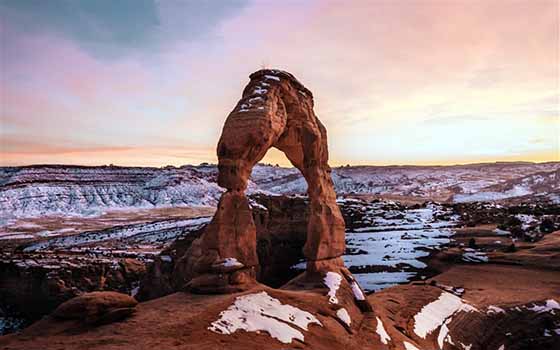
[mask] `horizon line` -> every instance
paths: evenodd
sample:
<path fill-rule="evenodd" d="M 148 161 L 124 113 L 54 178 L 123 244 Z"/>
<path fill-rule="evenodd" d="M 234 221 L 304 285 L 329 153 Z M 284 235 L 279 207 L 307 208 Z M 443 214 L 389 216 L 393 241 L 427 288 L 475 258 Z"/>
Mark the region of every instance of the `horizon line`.
<path fill-rule="evenodd" d="M 387 164 L 383 165 L 367 164 L 349 164 L 334 166 L 330 168 L 361 167 L 440 167 L 449 167 L 504 164 L 504 165 L 523 164 L 539 164 L 560 163 L 560 160 L 555 160 L 535 161 L 525 160 L 505 161 L 498 160 L 494 161 L 490 161 L 466 163 L 440 164 Z M 191 166 L 195 167 L 202 166 L 217 166 L 219 163 L 206 162 L 202 162 L 198 164 L 194 164 L 170 165 L 172 164 L 157 166 L 129 165 L 108 164 L 90 165 L 67 163 L 41 163 L 18 165 L 4 165 L 0 164 L 0 168 L 22 168 L 45 167 L 69 167 L 90 168 L 103 167 L 126 168 L 151 168 L 155 169 L 170 168 L 178 168 Z M 293 166 L 286 166 L 264 162 L 259 162 L 255 165 L 285 168 L 296 168 Z"/>

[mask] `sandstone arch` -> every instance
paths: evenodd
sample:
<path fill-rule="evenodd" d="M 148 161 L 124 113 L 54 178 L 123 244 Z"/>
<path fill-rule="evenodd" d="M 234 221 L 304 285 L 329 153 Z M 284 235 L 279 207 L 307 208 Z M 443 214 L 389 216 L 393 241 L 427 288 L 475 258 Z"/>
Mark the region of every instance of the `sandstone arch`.
<path fill-rule="evenodd" d="M 258 262 L 256 251 L 256 231 L 245 191 L 253 166 L 262 159 L 270 148 L 274 147 L 282 151 L 294 166 L 301 171 L 308 185 L 308 194 L 310 202 L 310 216 L 304 254 L 308 260 L 307 267 L 308 273 L 343 267 L 341 256 L 344 252 L 345 225 L 337 203 L 328 163 L 327 131 L 313 112 L 313 94 L 289 73 L 277 70 L 260 70 L 250 75 L 250 82 L 245 88 L 241 99 L 226 119 L 217 148 L 219 163 L 218 184 L 227 190 L 221 197 L 216 214 L 201 238 L 194 243 L 187 255 L 186 274 L 192 278 L 191 287 L 200 291 L 215 292 L 226 292 L 239 290 L 245 284 L 253 280 Z"/>

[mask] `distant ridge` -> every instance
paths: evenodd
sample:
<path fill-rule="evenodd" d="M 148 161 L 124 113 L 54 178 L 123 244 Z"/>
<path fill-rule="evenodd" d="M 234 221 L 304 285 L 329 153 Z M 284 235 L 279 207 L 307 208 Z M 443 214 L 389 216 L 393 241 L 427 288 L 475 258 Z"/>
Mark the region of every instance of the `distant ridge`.
<path fill-rule="evenodd" d="M 77 215 L 93 215 L 106 210 L 162 207 L 169 206 L 214 206 L 223 190 L 216 184 L 217 166 L 209 164 L 174 167 L 139 167 L 62 165 L 58 164 L 0 168 L 0 218 L 19 217 L 69 213 Z M 335 190 L 339 196 L 359 196 L 382 197 L 400 200 L 451 202 L 488 201 L 500 201 L 516 198 L 522 201 L 542 201 L 560 203 L 560 162 L 533 163 L 529 162 L 498 162 L 448 166 L 348 166 L 332 168 L 332 176 Z M 306 194 L 307 186 L 298 170 L 268 165 L 257 165 L 253 170 L 248 188 L 249 192 L 264 192 L 282 194 Z"/>

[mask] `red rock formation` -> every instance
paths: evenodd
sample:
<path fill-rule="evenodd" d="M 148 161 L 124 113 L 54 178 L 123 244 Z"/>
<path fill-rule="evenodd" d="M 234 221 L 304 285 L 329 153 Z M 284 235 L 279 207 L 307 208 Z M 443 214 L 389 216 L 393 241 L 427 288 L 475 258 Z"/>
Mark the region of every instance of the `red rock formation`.
<path fill-rule="evenodd" d="M 69 300 L 59 306 L 52 314 L 55 319 L 68 320 L 82 320 L 88 323 L 95 324 L 103 324 L 110 323 L 124 319 L 134 313 L 135 307 L 138 303 L 134 298 L 128 295 L 120 293 L 107 291 L 93 292 L 87 293 Z"/>
<path fill-rule="evenodd" d="M 225 271 L 214 271 L 221 261 L 234 257 L 240 264 L 236 265 L 238 270 L 244 270 L 248 277 L 254 277 L 254 269 L 258 264 L 256 249 L 255 228 L 247 200 L 244 193 L 253 166 L 262 159 L 270 148 L 274 147 L 284 152 L 292 164 L 301 171 L 308 184 L 308 193 L 310 201 L 309 219 L 304 254 L 308 261 L 308 272 L 316 272 L 344 266 L 341 259 L 345 247 L 344 220 L 337 205 L 328 162 L 328 151 L 326 130 L 314 113 L 312 93 L 288 73 L 276 70 L 261 70 L 252 74 L 241 99 L 226 120 L 217 149 L 219 164 L 218 184 L 228 190 L 223 195 L 214 218 L 200 240 L 196 241 L 188 253 L 187 273 L 195 277 L 190 285 L 193 290 L 211 291 L 213 285 L 219 285 L 218 292 L 230 291 L 232 281 L 222 274 L 219 279 L 208 276 Z M 243 277 L 243 284 L 250 280 Z M 245 288 L 241 286 L 234 289 Z"/>

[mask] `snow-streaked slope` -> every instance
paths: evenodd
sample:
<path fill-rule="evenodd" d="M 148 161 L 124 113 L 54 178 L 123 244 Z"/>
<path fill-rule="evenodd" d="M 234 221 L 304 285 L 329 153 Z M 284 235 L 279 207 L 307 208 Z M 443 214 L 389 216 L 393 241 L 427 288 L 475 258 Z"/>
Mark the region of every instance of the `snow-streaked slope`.
<path fill-rule="evenodd" d="M 364 194 L 417 197 L 439 201 L 489 201 L 529 195 L 550 195 L 550 199 L 559 197 L 552 195 L 560 193 L 560 162 L 539 163 L 519 163 L 495 163 L 454 166 L 361 166 L 339 167 L 333 169 L 332 176 L 336 191 L 339 195 L 346 194 Z M 288 169 L 262 165 L 253 175 L 252 179 L 260 189 L 272 192 L 288 194 L 305 193 L 307 187 L 305 182 L 295 169 Z"/>
<path fill-rule="evenodd" d="M 542 196 L 549 196 L 555 202 L 560 202 L 556 199 L 560 193 L 560 169 L 547 172 L 540 172 L 498 183 L 498 184 L 486 187 L 475 192 L 454 195 L 453 200 L 457 202 L 492 201 L 509 198 L 529 196 L 533 195 Z"/>
<path fill-rule="evenodd" d="M 47 166 L 9 167 L 0 168 L 0 218 L 21 217 L 35 217 L 49 215 L 95 215 L 108 210 L 173 206 L 215 206 L 223 189 L 216 185 L 217 168 L 213 165 L 155 168 L 105 166 L 101 167 L 63 166 Z M 482 200 L 486 201 L 536 195 L 560 202 L 560 163 L 498 163 L 460 166 L 362 166 L 334 168 L 332 174 L 335 189 L 339 195 L 358 194 L 416 197 L 439 201 L 452 200 L 457 202 Z M 297 169 L 262 165 L 257 165 L 253 170 L 248 190 L 282 194 L 304 194 L 308 186 Z"/>
<path fill-rule="evenodd" d="M 38 166 L 37 167 L 3 168 L 0 173 L 0 217 L 35 217 L 49 215 L 75 215 L 80 216 L 97 215 L 107 210 L 172 206 L 214 206 L 222 190 L 215 182 L 215 168 L 191 167 L 158 169 L 154 168 L 88 167 Z"/>
<path fill-rule="evenodd" d="M 447 319 L 456 313 L 463 311 L 466 312 L 478 311 L 473 307 L 460 298 L 450 293 L 442 292 L 438 299 L 424 306 L 414 317 L 414 331 L 419 337 L 424 338 L 438 328 L 444 324 Z"/>
<path fill-rule="evenodd" d="M 78 246 L 89 245 L 112 240 L 125 240 L 130 244 L 159 245 L 163 245 L 168 244 L 186 232 L 198 230 L 210 222 L 211 217 L 199 217 L 199 218 L 163 220 L 149 223 L 144 223 L 121 226 L 116 226 L 108 229 L 97 231 L 89 231 L 74 235 L 62 236 L 34 243 L 25 247 L 23 252 L 28 252 L 66 248 Z"/>

